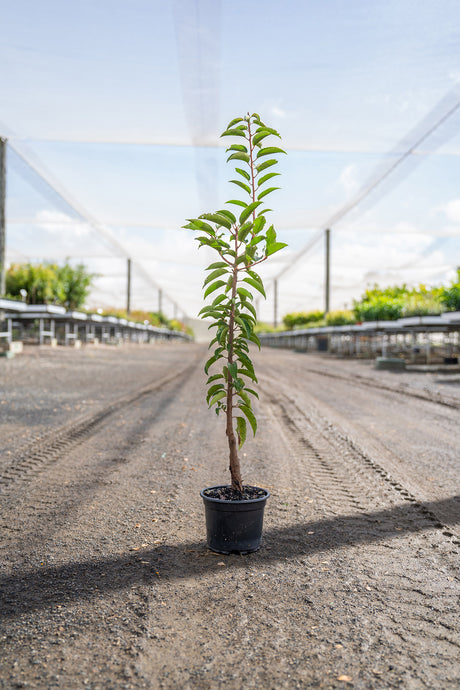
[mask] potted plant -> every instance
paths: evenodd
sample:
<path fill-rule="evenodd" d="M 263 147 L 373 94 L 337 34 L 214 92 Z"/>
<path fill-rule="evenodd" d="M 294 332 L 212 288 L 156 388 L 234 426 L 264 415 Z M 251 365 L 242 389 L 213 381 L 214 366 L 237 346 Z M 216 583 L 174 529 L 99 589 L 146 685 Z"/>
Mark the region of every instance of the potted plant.
<path fill-rule="evenodd" d="M 236 178 L 230 181 L 244 192 L 246 200 L 234 199 L 226 202 L 233 210 L 227 208 L 192 219 L 183 227 L 200 233 L 196 238 L 200 247 L 207 246 L 215 250 L 218 260 L 207 267 L 208 273 L 203 285 L 204 299 L 213 300 L 200 310 L 200 318 L 213 319 L 210 327 L 216 330 L 209 346 L 213 351 L 204 368 L 207 376 L 207 404 L 225 418 L 225 429 L 229 450 L 231 485 L 206 488 L 200 493 L 205 503 L 208 545 L 212 550 L 224 553 L 245 553 L 259 549 L 261 541 L 263 512 L 269 492 L 262 488 L 243 485 L 238 453 L 246 439 L 248 426 L 256 434 L 257 424 L 251 400 L 258 395 L 254 387 L 257 381 L 250 355 L 250 342 L 260 347 L 259 340 L 254 332 L 257 316 L 253 301 L 254 291 L 265 297 L 263 281 L 254 269 L 287 244 L 278 241 L 274 227 L 268 224 L 265 216 L 270 209 L 263 208 L 267 196 L 279 187 L 270 186 L 270 180 L 280 174 L 273 169 L 277 162 L 276 154 L 285 153 L 281 148 L 266 144 L 270 137 L 279 137 L 278 132 L 263 123 L 257 113 L 231 120 L 221 137 L 235 137 L 237 141 L 229 146 L 227 162 L 234 161 Z"/>

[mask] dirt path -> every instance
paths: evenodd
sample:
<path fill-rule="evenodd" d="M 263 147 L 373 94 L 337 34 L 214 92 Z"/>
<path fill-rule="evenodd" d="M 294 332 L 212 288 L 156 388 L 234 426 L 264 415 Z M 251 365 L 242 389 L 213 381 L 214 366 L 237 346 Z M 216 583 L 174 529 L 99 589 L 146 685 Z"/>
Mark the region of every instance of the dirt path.
<path fill-rule="evenodd" d="M 457 688 L 460 684 L 458 619 L 459 483 L 457 386 L 438 391 L 436 382 L 419 373 L 398 392 L 403 379 L 388 379 L 386 371 L 374 376 L 369 367 L 267 350 L 256 357 L 262 392 L 259 408 L 260 434 L 244 448 L 244 481 L 268 487 L 272 495 L 267 507 L 263 549 L 249 556 L 218 556 L 204 546 L 204 520 L 199 490 L 204 486 L 227 481 L 225 440 L 220 422 L 204 405 L 201 347 L 163 347 L 124 351 L 74 352 L 74 361 L 61 351 L 51 364 L 56 382 L 43 393 L 46 353 L 0 363 L 0 375 L 9 374 L 9 386 L 2 394 L 6 407 L 14 399 L 18 417 L 10 413 L 0 419 L 3 453 L 0 464 L 1 520 L 1 688 L 127 688 Z M 38 404 L 40 419 L 20 413 Z M 349 379 L 358 373 L 369 380 L 354 386 Z M 82 401 L 95 400 L 88 409 Z"/>

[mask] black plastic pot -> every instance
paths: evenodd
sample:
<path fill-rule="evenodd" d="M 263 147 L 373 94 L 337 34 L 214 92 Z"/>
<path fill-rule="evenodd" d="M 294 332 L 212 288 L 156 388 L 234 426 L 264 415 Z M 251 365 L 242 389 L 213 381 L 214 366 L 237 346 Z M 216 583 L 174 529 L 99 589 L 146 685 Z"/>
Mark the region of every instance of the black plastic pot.
<path fill-rule="evenodd" d="M 262 538 L 263 518 L 266 501 L 270 494 L 267 490 L 263 489 L 264 495 L 254 499 L 232 500 L 224 500 L 207 496 L 204 492 L 210 489 L 218 489 L 223 487 L 210 487 L 200 492 L 205 506 L 207 537 L 208 547 L 214 552 L 226 554 L 235 553 L 244 554 L 256 551 L 260 548 Z"/>

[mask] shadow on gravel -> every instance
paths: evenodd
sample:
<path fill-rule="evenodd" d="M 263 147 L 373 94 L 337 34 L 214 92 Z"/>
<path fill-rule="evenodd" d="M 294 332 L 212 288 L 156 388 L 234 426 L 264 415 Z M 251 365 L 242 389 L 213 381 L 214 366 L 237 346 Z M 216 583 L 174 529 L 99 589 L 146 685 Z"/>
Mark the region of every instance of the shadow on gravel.
<path fill-rule="evenodd" d="M 105 593 L 129 588 L 138 585 L 154 585 L 164 581 L 199 577 L 213 571 L 222 572 L 219 564 L 225 559 L 227 569 L 261 565 L 343 547 L 371 543 L 435 529 L 442 529 L 445 536 L 453 536 L 436 518 L 437 513 L 452 515 L 451 525 L 460 523 L 460 495 L 435 503 L 399 505 L 390 510 L 339 517 L 265 531 L 262 549 L 258 552 L 247 556 L 219 556 L 210 552 L 202 541 L 170 545 L 165 544 L 153 549 L 147 549 L 112 558 L 94 559 L 52 567 L 45 567 L 32 571 L 19 572 L 14 575 L 0 578 L 0 618 L 14 618 L 32 611 L 99 597 Z"/>

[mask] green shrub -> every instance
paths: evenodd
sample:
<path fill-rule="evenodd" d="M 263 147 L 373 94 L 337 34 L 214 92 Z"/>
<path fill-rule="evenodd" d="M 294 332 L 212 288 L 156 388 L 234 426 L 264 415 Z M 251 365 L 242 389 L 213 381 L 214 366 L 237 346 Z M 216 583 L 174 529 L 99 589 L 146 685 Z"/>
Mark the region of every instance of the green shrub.
<path fill-rule="evenodd" d="M 445 307 L 449 311 L 456 311 L 460 310 L 460 267 L 457 271 L 457 279 L 452 282 L 450 287 L 446 288 L 441 288 L 439 292 L 439 298 L 441 302 Z"/>
<path fill-rule="evenodd" d="M 327 313 L 325 320 L 327 326 L 332 326 L 347 325 L 356 323 L 356 319 L 353 311 L 347 310 L 339 310 L 337 311 L 332 311 Z"/>
<path fill-rule="evenodd" d="M 287 314 L 283 317 L 283 322 L 287 330 L 291 330 L 295 328 L 309 325 L 313 324 L 318 325 L 318 322 L 324 319 L 324 312 L 317 310 L 318 311 L 304 312 L 295 312 Z"/>

